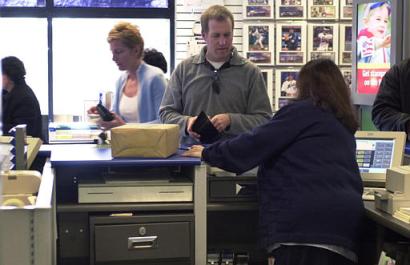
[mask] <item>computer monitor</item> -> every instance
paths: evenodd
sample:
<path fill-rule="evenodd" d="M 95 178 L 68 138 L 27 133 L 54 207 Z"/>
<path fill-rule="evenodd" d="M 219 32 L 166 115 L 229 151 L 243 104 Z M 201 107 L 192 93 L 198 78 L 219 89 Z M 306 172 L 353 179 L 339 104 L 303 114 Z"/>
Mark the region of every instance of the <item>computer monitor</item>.
<path fill-rule="evenodd" d="M 359 131 L 355 133 L 356 143 L 356 159 L 359 166 L 360 173 L 365 186 L 384 186 L 386 179 L 386 169 L 396 166 L 401 166 L 403 157 L 406 139 L 406 132 L 366 131 Z"/>

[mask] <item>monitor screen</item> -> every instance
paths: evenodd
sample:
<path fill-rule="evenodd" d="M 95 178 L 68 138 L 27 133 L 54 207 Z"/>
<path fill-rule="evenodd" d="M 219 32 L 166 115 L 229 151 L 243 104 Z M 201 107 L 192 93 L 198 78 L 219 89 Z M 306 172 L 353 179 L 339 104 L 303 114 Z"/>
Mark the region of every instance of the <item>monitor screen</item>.
<path fill-rule="evenodd" d="M 356 152 L 356 159 L 359 166 L 360 172 L 373 173 L 385 173 L 387 168 L 391 168 L 394 149 L 394 139 L 357 139 L 356 142 L 357 147 Z"/>
<path fill-rule="evenodd" d="M 374 182 L 385 183 L 386 179 L 386 169 L 396 166 L 401 166 L 403 157 L 406 135 L 404 132 L 392 132 L 370 131 L 359 131 L 355 133 L 356 143 L 356 160 L 358 164 L 361 176 L 364 182 Z"/>
<path fill-rule="evenodd" d="M 356 92 L 359 95 L 373 95 L 377 94 L 379 86 L 384 75 L 390 67 L 391 59 L 392 25 L 391 21 L 392 15 L 392 6 L 390 0 L 384 1 L 372 1 L 368 3 L 361 3 L 357 4 L 356 37 L 356 63 L 357 67 L 356 76 L 357 83 Z"/>

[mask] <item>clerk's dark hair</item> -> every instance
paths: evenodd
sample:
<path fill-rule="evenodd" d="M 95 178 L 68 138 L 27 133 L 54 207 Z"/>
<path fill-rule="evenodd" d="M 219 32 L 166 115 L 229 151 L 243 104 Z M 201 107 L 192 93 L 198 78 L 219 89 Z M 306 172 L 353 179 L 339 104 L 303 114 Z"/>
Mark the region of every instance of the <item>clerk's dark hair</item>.
<path fill-rule="evenodd" d="M 339 69 L 334 62 L 328 59 L 320 59 L 316 60 L 312 60 L 302 67 L 298 77 L 297 84 L 298 91 L 297 100 L 310 99 L 314 102 L 314 104 L 326 110 L 333 112 L 336 117 L 350 132 L 354 133 L 358 129 L 358 124 L 352 103 L 349 89 Z"/>
<path fill-rule="evenodd" d="M 24 83 L 25 81 L 26 70 L 22 61 L 16 57 L 12 56 L 4 57 L 1 61 L 1 66 L 2 74 L 6 75 L 6 76 L 16 84 Z"/>
<path fill-rule="evenodd" d="M 163 54 L 155 49 L 145 49 L 144 52 L 143 60 L 148 64 L 159 68 L 165 73 L 167 72 L 167 62 Z"/>

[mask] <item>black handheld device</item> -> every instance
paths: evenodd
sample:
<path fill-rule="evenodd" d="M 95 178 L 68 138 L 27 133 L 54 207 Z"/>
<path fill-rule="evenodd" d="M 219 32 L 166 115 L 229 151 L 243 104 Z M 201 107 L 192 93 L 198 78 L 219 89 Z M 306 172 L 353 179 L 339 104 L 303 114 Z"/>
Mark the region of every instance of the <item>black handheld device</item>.
<path fill-rule="evenodd" d="M 221 136 L 221 135 L 218 131 L 213 125 L 206 114 L 202 111 L 201 112 L 197 117 L 195 121 L 192 126 L 192 131 L 193 131 L 197 133 L 202 137 L 200 139 L 201 143 L 208 144 L 212 143 L 218 140 Z"/>
<path fill-rule="evenodd" d="M 98 103 L 96 107 L 98 112 L 101 117 L 102 120 L 105 121 L 112 121 L 114 119 L 114 115 L 105 107 L 100 103 Z"/>

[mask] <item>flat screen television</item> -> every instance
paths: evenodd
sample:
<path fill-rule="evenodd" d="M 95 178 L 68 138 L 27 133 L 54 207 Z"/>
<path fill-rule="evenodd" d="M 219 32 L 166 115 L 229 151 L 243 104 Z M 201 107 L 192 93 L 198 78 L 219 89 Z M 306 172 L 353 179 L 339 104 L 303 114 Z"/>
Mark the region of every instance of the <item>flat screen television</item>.
<path fill-rule="evenodd" d="M 355 133 L 356 143 L 356 160 L 358 164 L 361 176 L 365 186 L 384 186 L 386 179 L 386 169 L 396 166 L 400 166 L 402 163 L 406 138 L 406 134 L 403 132 L 368 131 L 359 131 Z"/>
<path fill-rule="evenodd" d="M 372 105 L 375 97 L 378 92 L 379 86 L 384 75 L 389 69 L 394 64 L 401 60 L 402 52 L 402 33 L 401 35 L 403 17 L 402 14 L 403 0 L 356 0 L 353 5 L 354 10 L 353 15 L 353 55 L 353 71 L 352 76 L 353 80 L 352 93 L 354 103 L 362 105 Z"/>

